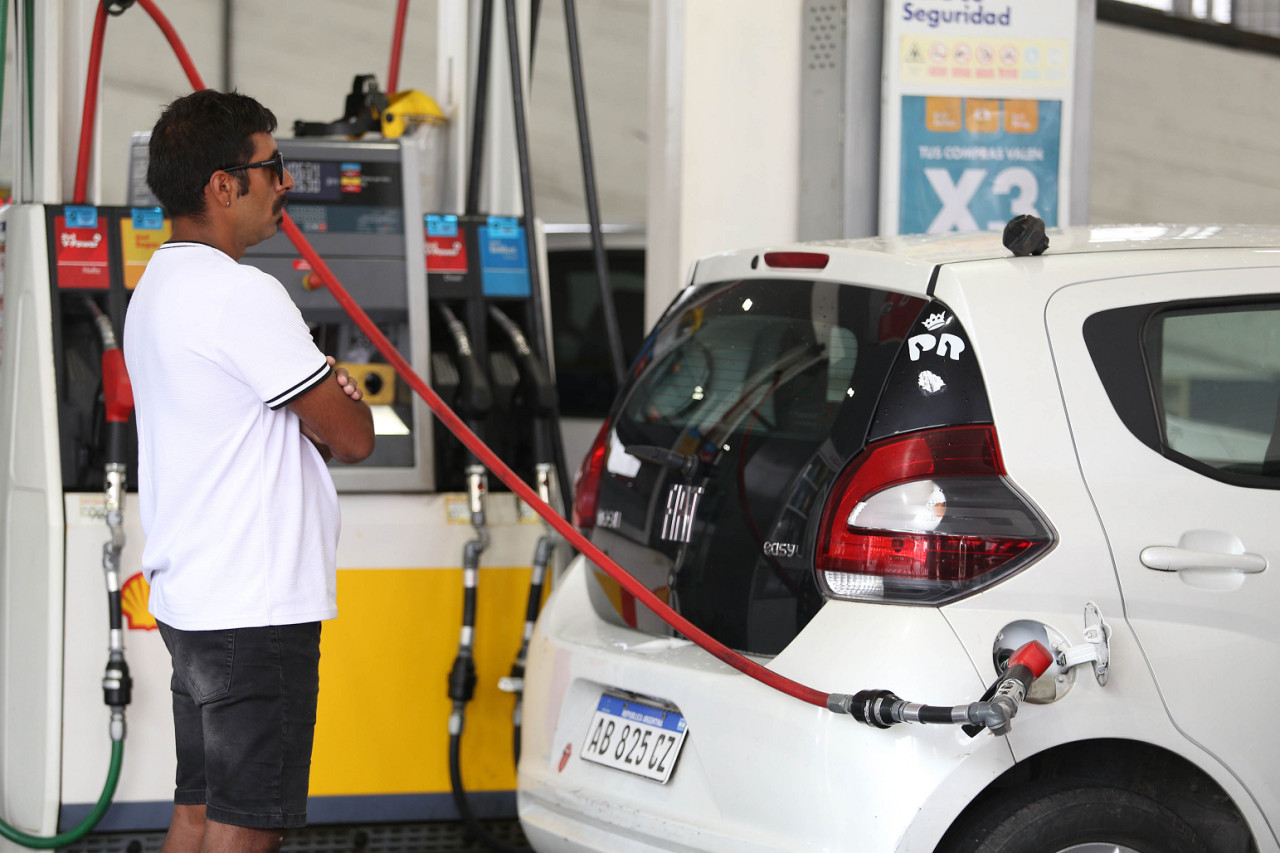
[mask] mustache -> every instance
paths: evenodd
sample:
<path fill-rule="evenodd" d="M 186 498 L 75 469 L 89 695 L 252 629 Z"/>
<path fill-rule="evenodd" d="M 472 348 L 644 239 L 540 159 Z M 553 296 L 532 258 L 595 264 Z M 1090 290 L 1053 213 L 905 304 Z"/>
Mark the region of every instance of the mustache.
<path fill-rule="evenodd" d="M 283 210 L 287 203 L 287 197 L 280 197 L 273 205 L 273 213 L 279 213 Z"/>

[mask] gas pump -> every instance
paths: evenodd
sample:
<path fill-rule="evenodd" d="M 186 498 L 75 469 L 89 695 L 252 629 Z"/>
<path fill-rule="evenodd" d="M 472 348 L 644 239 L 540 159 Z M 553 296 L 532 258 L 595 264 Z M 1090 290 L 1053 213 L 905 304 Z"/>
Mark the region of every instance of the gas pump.
<path fill-rule="evenodd" d="M 1 434 L 14 453 L 3 468 L 5 579 L 11 592 L 1 604 L 6 648 L 31 650 L 3 668 L 3 816 L 26 830 L 50 836 L 93 816 L 112 749 L 101 707 L 101 567 L 109 507 L 100 474 L 107 452 L 98 368 L 100 312 L 121 328 L 130 295 L 151 252 L 169 236 L 164 214 L 141 197 L 133 208 L 24 205 L 11 211 Z M 378 451 L 362 465 L 334 471 L 344 518 L 338 578 L 342 617 L 325 628 L 308 833 L 356 823 L 372 838 L 384 827 L 403 838 L 459 816 L 451 795 L 447 740 L 448 697 L 420 685 L 445 682 L 457 624 L 461 545 L 471 532 L 466 493 L 452 491 L 434 450 L 441 430 L 317 284 L 315 273 L 280 236 L 258 246 L 245 258 L 285 282 L 325 351 L 344 361 L 379 411 Z M 403 143 L 280 139 L 280 145 L 303 190 L 289 210 L 342 278 L 360 284 L 359 298 L 383 332 L 425 373 L 431 350 L 424 214 L 417 196 L 417 148 Z M 514 765 L 510 760 L 510 702 L 496 685 L 518 650 L 532 553 L 540 533 L 509 492 L 489 496 L 487 519 L 493 545 L 485 552 L 484 602 L 475 615 L 475 663 L 480 679 L 459 761 L 466 771 L 472 808 L 481 819 L 514 818 Z M 129 755 L 93 838 L 107 832 L 118 846 L 164 831 L 171 810 L 173 749 L 167 654 L 146 608 L 147 589 L 139 568 L 143 539 L 135 502 L 125 500 L 120 524 L 128 545 L 118 557 L 124 633 L 134 684 Z M 469 280 L 481 294 L 483 263 L 453 296 L 464 306 Z M 130 471 L 137 457 L 132 437 L 123 450 Z M 509 399 L 519 379 L 493 383 Z"/>
<path fill-rule="evenodd" d="M 339 277 L 360 283 L 356 296 L 387 337 L 409 357 L 416 370 L 427 371 L 426 286 L 417 225 L 422 219 L 420 148 L 408 140 L 358 142 L 308 138 L 276 140 L 296 185 L 288 198 L 290 215 Z M 372 457 L 357 466 L 333 465 L 330 470 L 339 489 L 367 491 L 436 490 L 432 432 L 427 407 L 413 396 L 324 289 L 324 283 L 282 233 L 248 249 L 244 260 L 281 280 L 306 320 L 319 347 L 338 361 L 359 384 L 374 413 L 377 442 Z M 155 205 L 144 181 L 149 133 L 136 133 L 132 140 L 132 202 L 137 205 Z"/>
<path fill-rule="evenodd" d="M 454 353 L 453 336 L 446 318 L 446 309 L 462 322 L 492 391 L 493 401 L 478 426 L 498 455 L 530 481 L 535 471 L 535 425 L 529 384 L 524 379 L 531 353 L 521 354 L 490 311 L 503 310 L 529 324 L 530 274 L 523 219 L 504 216 L 426 214 L 425 221 L 426 262 L 431 308 L 433 364 L 449 361 L 457 371 L 467 369 Z M 437 466 L 443 487 L 453 490 L 466 487 L 460 472 L 467 466 L 461 443 L 450 433 L 437 434 Z M 545 406 L 549 381 L 542 382 L 541 403 Z"/>
<path fill-rule="evenodd" d="M 14 451 L 0 484 L 6 497 L 3 538 L 7 589 L 3 618 L 6 648 L 28 652 L 9 656 L 2 699 L 4 817 L 25 830 L 49 835 L 74 827 L 94 811 L 111 758 L 105 713 L 101 706 L 102 552 L 110 508 L 101 487 L 108 445 L 99 390 L 99 311 L 119 328 L 146 255 L 168 235 L 162 213 L 147 207 L 86 209 L 32 206 L 11 212 L 1 435 Z M 342 618 L 326 626 L 310 811 L 315 832 L 330 824 L 409 824 L 430 832 L 430 822 L 457 818 L 450 791 L 447 730 L 448 698 L 421 684 L 444 684 L 456 631 L 461 545 L 470 532 L 466 494 L 427 489 L 434 477 L 433 420 L 417 412 L 393 377 L 374 389 L 382 367 L 332 307 L 331 296 L 305 287 L 310 269 L 265 243 L 251 261 L 267 266 L 291 288 L 328 352 L 340 357 L 394 421 L 384 451 L 339 483 L 344 525 L 338 572 Z M 474 621 L 482 640 L 474 655 L 481 679 L 469 720 L 470 738 L 461 753 L 475 810 L 483 819 L 514 816 L 514 767 L 509 757 L 510 703 L 496 687 L 520 645 L 522 611 L 538 528 L 523 517 L 511 493 L 489 496 L 488 523 L 494 542 L 485 555 L 485 600 Z M 125 500 L 121 520 L 127 546 L 118 558 L 124 634 L 134 682 L 129 749 L 111 804 L 96 829 L 123 839 L 164 831 L 171 805 L 173 752 L 166 652 L 149 616 L 139 562 L 143 538 L 134 501 Z M 425 271 L 421 213 L 405 213 L 401 198 L 399 243 L 413 247 L 395 254 L 391 234 L 358 241 L 338 229 L 350 207 L 324 209 L 331 230 L 313 236 L 349 247 L 345 257 L 331 247 L 329 255 L 351 281 L 361 281 L 382 333 L 396 337 L 414 360 L 428 361 Z M 347 144 L 320 164 L 358 162 Z M 123 451 L 130 471 L 137 456 L 131 433 Z"/>
<path fill-rule="evenodd" d="M 357 298 L 388 337 L 420 370 L 427 370 L 426 293 L 419 224 L 422 216 L 417 146 L 401 141 L 355 143 L 307 139 L 279 139 L 279 145 L 295 183 L 289 202 L 290 215 L 338 276 L 360 282 Z M 432 433 L 425 404 L 414 397 L 324 289 L 324 284 L 282 233 L 249 249 L 245 260 L 281 280 L 308 322 L 320 348 L 337 359 L 359 383 L 375 413 L 376 444 L 373 456 L 360 466 L 333 466 L 332 471 L 339 489 L 380 490 L 435 489 L 436 482 L 432 453 Z"/>
<path fill-rule="evenodd" d="M 17 826 L 38 830 L 71 830 L 97 808 L 103 768 L 119 762 L 115 747 L 124 735 L 123 706 L 129 702 L 130 672 L 125 664 L 121 604 L 133 591 L 121 582 L 137 553 L 124 548 L 135 512 L 124 498 L 125 479 L 136 463 L 136 444 L 130 417 L 132 404 L 114 335 L 122 323 L 130 279 L 123 259 L 121 235 L 136 230 L 147 240 L 152 222 L 144 211 L 80 206 L 26 206 L 10 209 L 8 227 L 12 273 L 8 280 L 10 335 L 6 337 L 0 403 L 0 429 L 13 453 L 0 484 L 8 500 L 4 517 L 4 571 L 11 593 L 5 600 L 6 621 L 23 612 L 4 637 L 10 648 L 28 650 L 5 668 L 4 738 L 17 755 L 3 766 L 8 818 Z M 101 636 L 102 573 L 105 567 L 111 604 L 109 625 L 113 716 L 110 742 L 102 737 L 104 726 L 95 698 L 98 643 L 87 639 L 72 663 L 64 658 L 64 613 L 87 638 Z M 52 803 L 63 801 L 57 786 L 62 737 L 74 728 L 94 743 L 82 756 L 84 769 L 68 787 L 82 787 L 83 808 L 62 811 L 52 826 L 46 800 L 44 815 L 22 796 L 53 794 Z M 63 726 L 62 675 L 68 665 L 81 688 Z M 47 571 L 49 566 L 65 567 L 68 553 L 75 565 L 69 573 Z M 30 737 L 43 729 L 46 741 Z"/>
<path fill-rule="evenodd" d="M 60 847 L 75 841 L 94 828 L 109 807 L 120 778 L 132 681 L 123 646 L 121 555 L 124 544 L 124 485 L 137 449 L 132 421 L 132 396 L 115 332 L 123 313 L 122 267 L 110 261 L 121 253 L 107 237 L 117 235 L 121 212 L 69 206 L 14 212 L 13 233 L 24 249 L 47 246 L 47 268 L 20 251 L 22 277 L 11 283 L 11 300 L 16 296 L 19 336 L 8 339 L 4 358 L 6 392 L 0 400 L 0 434 L 8 434 L 12 447 L 42 453 L 45 465 L 10 464 L 0 478 L 0 486 L 14 500 L 5 516 L 5 572 L 12 608 L 60 604 L 56 579 L 42 576 L 43 563 L 23 564 L 24 560 L 56 553 L 58 543 L 46 537 L 54 522 L 50 497 L 63 491 L 52 474 L 59 469 L 66 489 L 97 490 L 87 501 L 97 509 L 97 544 L 108 595 L 108 664 L 101 682 L 102 697 L 110 709 L 109 741 L 103 742 L 101 711 L 89 702 L 82 710 L 103 745 L 109 743 L 110 758 L 98 763 L 96 778 L 107 780 L 89 796 L 90 807 L 61 821 L 58 835 L 23 830 L 40 826 L 32 802 L 13 797 L 18 809 L 6 814 L 14 823 L 0 822 L 0 836 L 23 847 Z M 36 716 L 47 710 L 48 694 L 5 697 L 4 738 L 10 744 L 26 725 L 40 730 Z M 52 687 L 57 681 L 46 667 L 50 658 L 31 657 L 5 669 L 6 687 L 16 679 Z M 55 379 L 41 387 L 16 387 L 15 378 L 25 375 L 47 341 Z M 28 749 L 20 757 L 31 760 L 30 776 L 44 784 L 32 790 L 44 794 L 56 779 L 56 767 Z M 41 424 L 53 412 L 64 427 L 56 445 L 50 433 L 23 441 L 24 427 Z M 35 649 L 53 653 L 60 638 L 48 632 L 32 638 Z M 5 765 L 5 783 L 10 782 L 13 765 Z M 86 595 L 103 587 L 86 582 Z M 101 630 L 101 622 L 90 618 L 86 625 Z M 54 239 L 42 241 L 35 235 L 48 233 Z M 102 543 L 102 521 L 110 533 Z"/>
<path fill-rule="evenodd" d="M 322 349 L 340 360 L 361 384 L 375 412 L 378 450 L 362 464 L 333 469 L 344 519 L 338 574 L 341 619 L 326 624 L 308 831 L 366 822 L 363 832 L 438 833 L 429 822 L 454 820 L 447 727 L 449 698 L 421 688 L 423 682 L 444 684 L 461 611 L 457 608 L 462 546 L 471 529 L 462 467 L 445 466 L 441 428 L 324 290 L 320 276 L 281 235 L 254 247 L 244 259 L 278 277 L 290 292 Z M 38 564 L 65 567 L 65 581 L 47 595 L 18 595 L 4 603 L 10 608 L 45 607 L 57 617 L 48 624 L 50 701 L 13 721 L 13 730 L 30 731 L 38 718 L 54 720 L 46 747 L 27 752 L 48 762 L 48 788 L 31 806 L 56 804 L 42 824 L 13 805 L 19 775 L 30 770 L 15 758 L 4 762 L 6 808 L 16 823 L 54 833 L 91 814 L 108 758 L 93 691 L 100 683 L 99 645 L 91 637 L 101 605 L 100 561 L 106 508 L 101 492 L 102 404 L 97 398 L 97 324 L 85 292 L 121 327 L 128 300 L 151 253 L 168 237 L 168 222 L 145 194 L 130 208 L 35 207 L 18 211 L 9 231 L 12 258 L 6 367 L 47 369 L 56 380 L 5 378 L 4 388 L 16 398 L 0 412 L 23 443 L 44 436 L 24 457 L 49 467 L 47 529 L 6 518 L 5 547 L 17 553 L 42 536 L 65 544 L 57 553 L 50 543 Z M 280 138 L 279 144 L 301 190 L 291 199 L 290 214 L 336 275 L 360 285 L 358 298 L 379 328 L 424 374 L 429 363 L 443 391 L 458 368 L 449 335 L 431 329 L 438 316 L 428 295 L 426 226 L 417 176 L 420 147 L 407 141 L 369 142 Z M 475 631 L 484 638 L 473 659 L 481 678 L 468 724 L 472 736 L 456 758 L 466 770 L 472 806 L 481 819 L 514 818 L 514 764 L 509 759 L 510 702 L 496 685 L 519 648 L 532 551 L 540 532 L 511 493 L 487 496 L 492 545 L 485 553 L 485 603 L 473 616 Z M 146 608 L 147 589 L 139 565 L 143 537 L 134 502 L 124 507 L 123 526 L 129 546 L 120 557 L 124 622 L 135 683 L 130 757 L 97 832 L 118 835 L 121 842 L 163 831 L 171 808 L 173 752 L 166 652 Z M 480 262 L 437 302 L 484 314 Z M 508 416 L 518 376 L 513 364 L 493 384 Z M 37 322 L 50 345 L 24 333 L 27 306 L 43 304 Z M 3 621 L 14 631 L 24 620 L 9 609 Z M 513 431 L 510 424 L 494 417 L 493 435 Z M 132 469 L 137 454 L 132 438 L 124 449 Z M 42 412 L 47 426 L 28 428 Z M 471 291 L 481 300 L 466 308 Z"/>
<path fill-rule="evenodd" d="M 446 343 L 433 357 L 433 364 L 448 362 L 451 375 L 458 375 L 456 407 L 475 433 L 484 436 L 492 449 L 529 482 L 538 481 L 542 498 L 552 500 L 553 465 L 549 452 L 551 433 L 545 421 L 554 413 L 556 390 L 540 360 L 534 354 L 513 315 L 531 324 L 529 304 L 532 292 L 524 226 L 517 218 L 475 215 L 430 215 L 426 216 L 427 265 L 435 341 Z M 476 688 L 475 631 L 481 559 L 493 539 L 487 527 L 488 478 L 482 465 L 452 434 L 441 437 L 438 469 L 464 473 L 475 538 L 464 545 L 463 613 L 458 651 L 446 687 L 454 708 L 449 721 L 450 774 L 455 804 L 474 835 L 495 849 L 509 849 L 478 825 L 460 763 L 468 706 Z M 544 533 L 535 546 L 521 642 L 510 674 L 496 681 L 500 690 L 516 693 L 512 740 L 515 759 L 519 749 L 519 698 L 522 687 L 523 655 L 543 596 L 546 571 L 556 540 Z"/>
<path fill-rule="evenodd" d="M 0 815 L 25 831 L 51 836 L 92 818 L 97 824 L 87 850 L 123 851 L 151 841 L 167 826 L 172 803 L 173 753 L 168 656 L 146 606 L 148 592 L 139 567 L 143 538 L 131 482 L 116 480 L 120 501 L 102 490 L 102 472 L 111 442 L 101 424 L 107 409 L 98 392 L 101 317 L 122 329 L 127 304 L 150 255 L 169 236 L 169 222 L 143 193 L 125 207 L 25 203 L 10 209 L 4 351 L 0 360 L 0 579 L 7 593 L 0 601 Z M 445 683 L 458 623 L 462 544 L 472 532 L 468 501 L 442 428 L 337 307 L 312 266 L 280 236 L 255 247 L 245 258 L 284 282 L 324 350 L 346 365 L 377 412 L 378 451 L 359 466 L 334 470 L 343 519 L 338 576 L 341 618 L 325 626 L 309 814 L 312 849 L 377 848 L 382 827 L 399 844 L 441 835 L 440 822 L 458 818 L 450 785 L 449 696 L 421 685 Z M 460 383 L 435 307 L 453 305 L 481 338 L 496 402 L 489 431 L 524 471 L 533 472 L 536 454 L 528 418 L 529 386 L 519 370 L 524 357 L 487 312 L 493 304 L 520 321 L 532 336 L 530 268 L 522 221 L 505 217 L 460 218 L 459 234 L 472 245 L 465 269 L 441 270 L 428 258 L 432 221 L 421 163 L 437 163 L 418 138 L 373 142 L 280 138 L 279 144 L 298 186 L 288 211 L 334 272 L 351 285 L 383 334 L 444 392 Z M 542 537 L 537 519 L 509 492 L 487 495 L 484 597 L 475 614 L 477 688 L 457 762 L 466 773 L 469 805 L 478 818 L 515 818 L 510 702 L 497 685 L 519 653 L 530 586 L 529 557 Z M 113 631 L 113 698 L 119 698 L 125 675 L 114 656 L 116 634 L 128 646 L 133 688 L 128 762 L 118 767 L 106 717 L 100 705 L 103 539 L 128 545 L 111 555 L 124 617 Z M 136 470 L 132 430 L 122 449 L 127 470 Z M 100 801 L 102 776 L 112 766 L 113 795 Z M 146 144 L 136 139 L 133 163 Z"/>

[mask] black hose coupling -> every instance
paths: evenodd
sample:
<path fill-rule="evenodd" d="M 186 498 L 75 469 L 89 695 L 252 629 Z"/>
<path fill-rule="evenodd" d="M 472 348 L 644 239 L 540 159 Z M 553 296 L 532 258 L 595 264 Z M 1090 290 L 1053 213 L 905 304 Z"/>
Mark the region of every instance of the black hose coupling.
<path fill-rule="evenodd" d="M 473 698 L 477 678 L 473 657 L 468 653 L 460 653 L 455 659 L 448 677 L 448 696 L 456 703 L 467 703 Z"/>
<path fill-rule="evenodd" d="M 102 682 L 104 704 L 114 708 L 123 708 L 131 702 L 132 681 L 127 663 L 122 653 L 114 651 L 110 655 Z"/>
<path fill-rule="evenodd" d="M 890 690 L 862 690 L 852 696 L 849 713 L 858 721 L 877 728 L 886 729 L 903 720 L 900 716 L 895 716 L 894 711 L 906 703 Z"/>

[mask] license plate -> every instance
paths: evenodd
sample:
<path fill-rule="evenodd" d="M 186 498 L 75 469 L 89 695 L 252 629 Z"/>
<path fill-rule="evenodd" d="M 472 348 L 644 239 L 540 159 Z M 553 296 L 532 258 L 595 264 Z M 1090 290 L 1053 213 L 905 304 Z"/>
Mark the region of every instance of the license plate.
<path fill-rule="evenodd" d="M 581 755 L 586 760 L 664 783 L 669 780 L 686 735 L 686 720 L 679 712 L 632 699 L 603 694 L 589 726 Z"/>

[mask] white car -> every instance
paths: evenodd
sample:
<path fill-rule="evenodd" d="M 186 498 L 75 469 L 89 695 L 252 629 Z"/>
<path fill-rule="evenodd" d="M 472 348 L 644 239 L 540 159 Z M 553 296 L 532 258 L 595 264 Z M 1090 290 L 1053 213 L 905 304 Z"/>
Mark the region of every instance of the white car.
<path fill-rule="evenodd" d="M 701 631 L 831 704 L 806 702 L 752 678 L 677 634 L 609 574 L 579 555 L 560 579 L 536 626 L 528 666 L 518 790 L 520 822 L 535 849 L 545 851 L 975 851 L 1081 853 L 1280 850 L 1280 742 L 1268 715 L 1280 705 L 1280 507 L 1280 228 L 1152 227 L 1051 229 L 1047 252 L 1014 256 L 997 234 L 873 239 L 733 252 L 704 259 L 649 338 L 581 473 L 574 516 L 594 544 Z M 1003 726 L 918 724 L 918 718 L 971 721 L 1013 653 L 1034 639 L 1051 652 L 1015 718 Z"/>

